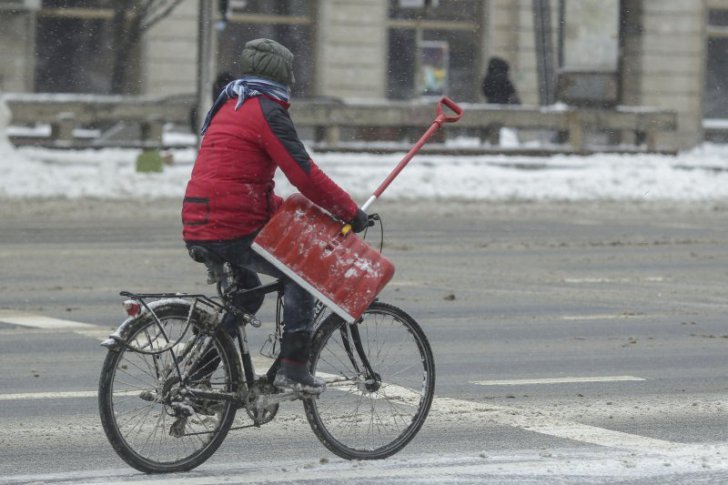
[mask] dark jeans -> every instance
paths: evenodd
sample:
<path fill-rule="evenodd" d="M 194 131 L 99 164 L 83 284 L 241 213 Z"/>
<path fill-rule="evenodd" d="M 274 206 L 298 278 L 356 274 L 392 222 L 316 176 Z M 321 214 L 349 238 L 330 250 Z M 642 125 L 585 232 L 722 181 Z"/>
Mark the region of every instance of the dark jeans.
<path fill-rule="evenodd" d="M 218 255 L 239 270 L 238 283 L 245 288 L 250 288 L 260 284 L 260 280 L 257 274 L 265 274 L 281 280 L 284 284 L 284 308 L 283 313 L 284 333 L 302 332 L 311 330 L 314 306 L 314 297 L 309 293 L 252 250 L 251 245 L 255 235 L 251 235 L 243 238 L 225 241 L 187 243 L 188 248 L 191 245 L 202 246 Z M 240 304 L 253 314 L 259 309 L 263 299 L 263 295 L 245 301 L 236 303 Z M 222 324 L 230 331 L 233 321 L 227 315 Z"/>

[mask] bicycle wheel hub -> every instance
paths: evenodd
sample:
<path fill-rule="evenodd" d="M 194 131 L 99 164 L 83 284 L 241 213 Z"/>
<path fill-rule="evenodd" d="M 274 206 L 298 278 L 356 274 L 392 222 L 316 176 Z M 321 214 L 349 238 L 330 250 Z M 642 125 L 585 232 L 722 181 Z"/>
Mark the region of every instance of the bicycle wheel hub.
<path fill-rule="evenodd" d="M 364 392 L 373 393 L 377 392 L 381 387 L 381 378 L 378 373 L 374 373 L 373 377 L 362 376 L 363 379 L 360 382 L 360 390 Z"/>

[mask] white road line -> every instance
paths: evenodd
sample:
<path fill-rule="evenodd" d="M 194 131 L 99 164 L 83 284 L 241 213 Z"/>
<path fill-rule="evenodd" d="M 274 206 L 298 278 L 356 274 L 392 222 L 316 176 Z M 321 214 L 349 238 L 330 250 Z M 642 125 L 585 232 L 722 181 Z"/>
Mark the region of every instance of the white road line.
<path fill-rule="evenodd" d="M 538 411 L 527 411 L 514 408 L 451 398 L 435 397 L 428 421 L 433 426 L 443 425 L 447 426 L 453 415 L 468 416 L 469 420 L 484 426 L 491 424 L 509 426 L 531 432 L 617 449 L 635 450 L 643 453 L 673 451 L 688 446 L 683 444 L 606 429 L 567 420 Z M 70 391 L 68 392 L 48 392 L 9 394 L 0 395 L 0 401 L 31 399 L 88 398 L 96 398 L 96 391 Z"/>
<path fill-rule="evenodd" d="M 436 422 L 456 414 L 467 414 L 480 422 L 511 426 L 532 432 L 618 449 L 624 449 L 645 452 L 650 451 L 657 452 L 674 451 L 686 445 L 597 427 L 566 420 L 540 412 L 529 412 L 507 407 L 456 399 L 437 397 L 433 401 L 432 411 L 429 419 Z M 95 326 L 82 323 L 48 318 L 8 311 L 0 311 L 0 321 L 22 324 L 44 328 L 86 328 Z M 604 377 L 575 377 L 540 379 L 497 381 L 474 381 L 481 385 L 500 385 L 597 382 L 639 381 L 644 379 L 631 376 L 608 376 Z M 94 391 L 77 391 L 0 394 L 0 401 L 31 399 L 96 398 L 98 392 Z"/>
<path fill-rule="evenodd" d="M 391 458 L 366 462 L 334 460 L 322 464 L 309 459 L 288 460 L 278 457 L 272 467 L 270 461 L 245 461 L 241 463 L 206 463 L 200 471 L 159 476 L 134 473 L 126 469 L 99 470 L 13 476 L 17 483 L 39 482 L 83 483 L 89 485 L 107 485 L 112 482 L 127 485 L 146 485 L 153 483 L 168 485 L 207 485 L 211 483 L 280 483 L 287 484 L 310 483 L 491 483 L 555 483 L 560 477 L 569 483 L 605 483 L 605 479 L 622 482 L 671 483 L 682 474 L 704 474 L 709 466 L 712 479 L 728 468 L 726 461 L 719 458 L 704 462 L 705 454 L 681 452 L 651 456 L 624 452 L 606 453 L 602 450 L 594 452 L 576 452 L 572 450 L 557 450 L 560 454 L 552 456 L 534 450 L 498 452 L 485 457 L 464 453 L 443 453 Z"/>
<path fill-rule="evenodd" d="M 21 393 L 5 394 L 0 394 L 0 401 L 26 400 L 49 399 L 78 398 L 89 398 L 91 397 L 96 398 L 98 394 L 96 390 L 92 391 L 70 391 L 48 392 Z"/>
<path fill-rule="evenodd" d="M 649 282 L 661 282 L 666 281 L 666 278 L 661 276 L 651 276 L 637 279 L 631 278 L 616 278 L 596 277 L 574 278 L 566 278 L 562 281 L 566 283 L 579 284 L 586 283 L 584 284 L 595 283 L 626 283 L 642 281 Z"/>
<path fill-rule="evenodd" d="M 506 386 L 527 385 L 550 384 L 573 383 L 584 383 L 615 382 L 644 381 L 647 380 L 641 377 L 629 376 L 593 376 L 591 377 L 567 377 L 551 378 L 529 379 L 497 380 L 492 380 L 472 381 L 470 383 L 485 386 Z"/>
<path fill-rule="evenodd" d="M 654 317 L 654 315 L 640 314 L 594 314 L 590 315 L 567 315 L 561 316 L 561 320 L 607 320 L 624 319 L 645 318 Z"/>
<path fill-rule="evenodd" d="M 529 411 L 508 407 L 448 398 L 436 398 L 433 402 L 433 410 L 436 414 L 435 420 L 441 415 L 448 416 L 464 414 L 475 421 L 509 426 L 528 431 L 590 444 L 619 449 L 635 450 L 646 453 L 650 451 L 657 452 L 671 451 L 684 445 L 663 440 L 601 428 L 563 419 L 549 414 L 545 411 Z"/>
<path fill-rule="evenodd" d="M 0 322 L 28 327 L 46 329 L 68 329 L 95 328 L 94 325 L 68 320 L 49 317 L 41 315 L 27 313 L 14 310 L 0 310 Z"/>

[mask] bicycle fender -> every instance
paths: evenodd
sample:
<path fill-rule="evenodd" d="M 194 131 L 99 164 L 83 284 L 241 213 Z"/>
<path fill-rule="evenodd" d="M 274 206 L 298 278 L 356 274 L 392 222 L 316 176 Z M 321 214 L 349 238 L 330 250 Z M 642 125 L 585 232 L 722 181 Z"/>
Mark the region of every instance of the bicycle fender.
<path fill-rule="evenodd" d="M 123 344 L 129 343 L 133 326 L 141 318 L 146 318 L 149 313 L 166 306 L 175 305 L 182 305 L 189 308 L 192 304 L 190 301 L 180 298 L 168 298 L 154 301 L 142 307 L 141 313 L 134 317 L 130 317 L 123 321 L 117 329 L 105 340 L 100 345 L 111 351 L 116 351 L 123 347 Z M 222 314 L 202 305 L 195 307 L 194 318 L 203 325 L 217 326 L 222 318 Z"/>

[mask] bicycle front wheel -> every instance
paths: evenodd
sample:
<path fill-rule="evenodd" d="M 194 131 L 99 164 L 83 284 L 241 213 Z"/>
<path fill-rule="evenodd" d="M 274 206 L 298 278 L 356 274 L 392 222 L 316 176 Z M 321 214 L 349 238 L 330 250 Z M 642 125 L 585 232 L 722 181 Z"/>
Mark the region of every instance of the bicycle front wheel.
<path fill-rule="evenodd" d="M 212 400 L 193 397 L 195 392 L 232 393 L 234 382 L 239 381 L 239 367 L 234 363 L 235 347 L 225 331 L 210 332 L 198 327 L 194 315 L 188 326 L 189 304 L 171 304 L 155 309 L 158 321 L 148 313 L 142 314 L 131 328 L 126 345 L 112 350 L 107 354 L 100 377 L 99 406 L 102 425 L 111 444 L 120 457 L 134 468 L 147 473 L 162 473 L 191 470 L 210 457 L 223 441 L 234 420 L 236 408 L 230 400 Z"/>
<path fill-rule="evenodd" d="M 323 444 L 334 453 L 346 459 L 378 459 L 387 457 L 401 450 L 417 433 L 425 421 L 434 395 L 435 377 L 434 359 L 427 339 L 417 322 L 399 308 L 375 301 L 357 322 L 349 325 L 336 315 L 330 315 L 320 326 L 314 337 L 310 371 L 327 382 L 327 390 L 317 398 L 304 401 L 306 416 L 314 432 Z"/>

